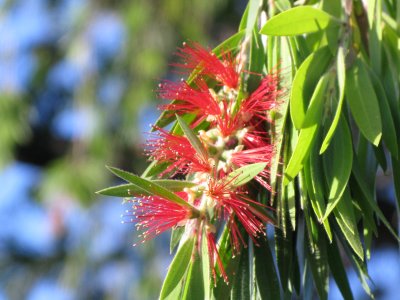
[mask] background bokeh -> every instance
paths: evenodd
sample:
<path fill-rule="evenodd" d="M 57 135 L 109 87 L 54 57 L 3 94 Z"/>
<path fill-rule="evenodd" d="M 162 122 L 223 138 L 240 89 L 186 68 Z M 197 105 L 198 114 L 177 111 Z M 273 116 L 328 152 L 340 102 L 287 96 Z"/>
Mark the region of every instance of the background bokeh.
<path fill-rule="evenodd" d="M 247 1 L 242 0 L 23 0 L 0 0 L 0 299 L 155 299 L 171 258 L 169 254 L 168 234 L 142 246 L 132 247 L 135 234 L 133 226 L 120 223 L 120 216 L 126 209 L 117 198 L 98 197 L 94 191 L 116 183 L 104 165 L 116 166 L 139 174 L 146 166 L 142 151 L 146 131 L 158 115 L 154 89 L 160 80 L 177 75 L 171 72 L 168 63 L 174 60 L 173 54 L 177 46 L 189 39 L 213 47 L 235 32 Z M 381 299 L 395 299 L 400 279 L 399 257 L 393 240 L 383 231 L 372 256 L 370 271 Z M 390 219 L 394 208 L 392 184 L 382 176 L 380 186 L 383 208 Z M 352 285 L 358 299 L 363 296 L 355 274 L 350 273 Z M 330 298 L 341 297 L 333 285 Z"/>

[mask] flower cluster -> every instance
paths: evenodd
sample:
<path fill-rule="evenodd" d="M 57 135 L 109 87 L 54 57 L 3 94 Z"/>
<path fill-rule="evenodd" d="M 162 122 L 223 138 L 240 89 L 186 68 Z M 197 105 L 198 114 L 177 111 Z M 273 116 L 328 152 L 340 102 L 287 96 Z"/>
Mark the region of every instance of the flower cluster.
<path fill-rule="evenodd" d="M 196 43 L 184 44 L 177 54 L 183 62 L 174 65 L 185 71 L 192 72 L 196 75 L 190 82 L 182 80 L 178 82 L 165 81 L 160 84 L 157 91 L 160 98 L 169 101 L 160 108 L 168 112 L 170 117 L 176 115 L 180 122 L 184 122 L 184 116 L 190 117 L 191 121 L 186 130 L 174 130 L 170 132 L 157 127 L 147 142 L 146 153 L 152 161 L 166 166 L 157 176 L 165 178 L 185 177 L 192 185 L 174 193 L 188 204 L 176 203 L 158 196 L 148 196 L 135 199 L 133 207 L 136 225 L 142 232 L 142 239 L 147 240 L 168 229 L 184 225 L 186 236 L 196 237 L 198 250 L 203 242 L 207 243 L 208 255 L 214 281 L 217 275 L 216 267 L 227 283 L 228 278 L 218 251 L 216 241 L 221 225 L 227 225 L 233 254 L 238 254 L 243 247 L 247 247 L 248 235 L 257 245 L 257 239 L 265 234 L 265 224 L 270 221 L 266 213 L 266 207 L 250 197 L 258 184 L 242 176 L 241 170 L 252 165 L 261 166 L 261 170 L 250 176 L 263 187 L 270 190 L 269 179 L 269 170 L 274 151 L 266 130 L 269 112 L 275 107 L 279 93 L 277 75 L 260 76 L 260 85 L 249 94 L 243 92 L 242 80 L 249 74 L 240 68 L 240 57 L 236 57 L 230 52 L 223 53 L 220 57 Z"/>

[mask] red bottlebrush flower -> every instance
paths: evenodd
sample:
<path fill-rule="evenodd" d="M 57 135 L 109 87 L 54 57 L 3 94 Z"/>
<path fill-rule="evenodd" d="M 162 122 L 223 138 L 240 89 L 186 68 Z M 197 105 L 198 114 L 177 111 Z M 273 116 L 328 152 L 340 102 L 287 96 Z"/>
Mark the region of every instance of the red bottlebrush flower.
<path fill-rule="evenodd" d="M 267 133 L 264 131 L 251 130 L 251 131 L 247 130 L 244 134 L 242 141 L 243 145 L 245 145 L 246 149 L 251 149 L 263 147 L 271 147 L 270 141 L 268 137 L 267 138 Z"/>
<path fill-rule="evenodd" d="M 159 87 L 158 93 L 161 98 L 172 100 L 179 100 L 166 105 L 160 105 L 161 109 L 176 111 L 181 114 L 186 113 L 196 113 L 202 119 L 206 118 L 209 115 L 221 115 L 221 110 L 216 100 L 210 91 L 204 79 L 198 78 L 195 82 L 197 89 L 192 88 L 187 82 L 183 81 L 178 83 L 172 82 L 165 82 L 160 84 Z"/>
<path fill-rule="evenodd" d="M 241 118 L 238 114 L 233 115 L 227 102 L 223 102 L 223 107 L 222 112 L 223 113 L 218 116 L 217 117 L 215 123 L 218 127 L 224 137 L 226 137 L 232 135 L 232 133 L 241 128 L 243 124 Z"/>
<path fill-rule="evenodd" d="M 137 229 L 143 232 L 139 236 L 142 240 L 144 242 L 179 224 L 192 218 L 192 213 L 189 208 L 180 205 L 158 196 L 145 196 L 141 198 L 133 198 L 133 209 L 125 216 L 130 216 L 135 217 L 130 220 L 130 222 L 136 223 Z"/>
<path fill-rule="evenodd" d="M 214 281 L 215 286 L 216 284 L 216 273 L 215 262 L 217 263 L 218 267 L 223 278 L 226 283 L 228 283 L 228 277 L 226 273 L 221 259 L 219 255 L 215 240 L 215 235 L 211 232 L 207 232 L 206 234 L 208 253 L 209 258 L 209 262 L 212 274 Z"/>
<path fill-rule="evenodd" d="M 262 204 L 252 200 L 246 196 L 247 193 L 241 187 L 237 188 L 231 185 L 234 178 L 218 181 L 210 180 L 208 186 L 208 193 L 210 197 L 216 201 L 218 207 L 222 208 L 224 215 L 230 230 L 232 247 L 235 253 L 239 252 L 241 248 L 241 244 L 247 248 L 247 244 L 244 240 L 235 222 L 234 217 L 236 216 L 243 227 L 257 245 L 256 239 L 261 235 L 265 235 L 265 223 L 270 221 L 270 219 L 256 208 L 257 206 L 262 207 Z"/>
<path fill-rule="evenodd" d="M 197 68 L 201 74 L 217 80 L 229 88 L 237 88 L 239 81 L 239 74 L 238 65 L 230 52 L 223 53 L 221 60 L 212 52 L 204 48 L 199 43 L 189 43 L 191 44 L 184 43 L 182 48 L 179 48 L 177 55 L 183 58 L 184 63 L 180 64 L 174 64 L 174 65 L 191 71 Z"/>
<path fill-rule="evenodd" d="M 246 165 L 262 162 L 267 162 L 269 165 L 272 160 L 274 153 L 274 149 L 271 144 L 266 146 L 250 149 L 232 153 L 231 162 L 238 167 L 242 167 Z M 260 184 L 269 190 L 271 190 L 271 186 L 268 183 L 269 174 L 269 170 L 267 168 L 258 174 L 255 178 Z"/>
<path fill-rule="evenodd" d="M 258 88 L 242 103 L 240 110 L 243 120 L 247 122 L 247 121 L 251 120 L 254 116 L 262 120 L 268 120 L 266 112 L 270 110 L 275 107 L 277 99 L 280 93 L 278 89 L 278 78 L 274 75 L 268 75 L 262 79 L 260 84 Z"/>
<path fill-rule="evenodd" d="M 160 174 L 162 176 L 174 170 L 175 172 L 185 174 L 189 172 L 209 172 L 211 168 L 207 157 L 203 157 L 196 152 L 186 137 L 172 134 L 158 127 L 158 137 L 154 139 L 149 139 L 146 144 L 147 146 L 146 152 L 151 158 L 159 162 L 167 162 L 171 164 L 165 171 Z"/>

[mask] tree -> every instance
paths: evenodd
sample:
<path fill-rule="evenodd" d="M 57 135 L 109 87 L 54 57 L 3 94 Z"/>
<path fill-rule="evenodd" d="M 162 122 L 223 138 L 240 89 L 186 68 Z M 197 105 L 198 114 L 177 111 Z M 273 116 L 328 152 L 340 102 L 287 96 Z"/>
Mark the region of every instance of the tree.
<path fill-rule="evenodd" d="M 178 248 L 161 291 L 160 298 L 184 298 L 249 299 L 253 298 L 274 299 L 292 297 L 311 298 L 313 286 L 321 299 L 327 299 L 329 275 L 332 275 L 345 299 L 353 299 L 343 261 L 350 261 L 367 293 L 373 297 L 368 281 L 367 265 L 372 242 L 377 233 L 378 221 L 387 227 L 395 240 L 399 238 L 375 201 L 375 181 L 377 170 L 392 171 L 398 202 L 400 198 L 400 171 L 398 138 L 400 133 L 399 96 L 399 53 L 398 49 L 400 10 L 396 1 L 296 1 L 266 1 L 250 0 L 236 33 L 211 51 L 195 43 L 184 44 L 177 52 L 181 61 L 175 66 L 192 72 L 186 81 L 161 83 L 157 94 L 169 101 L 154 128 L 154 137 L 148 141 L 148 153 L 152 162 L 141 177 L 115 168 L 110 170 L 129 184 L 103 189 L 100 194 L 126 197 L 132 201 L 138 228 L 142 231 L 141 240 L 147 240 L 172 227 L 171 250 Z M 273 236 L 264 237 L 267 228 L 272 228 Z M 174 123 L 170 131 L 163 129 L 169 123 Z"/>

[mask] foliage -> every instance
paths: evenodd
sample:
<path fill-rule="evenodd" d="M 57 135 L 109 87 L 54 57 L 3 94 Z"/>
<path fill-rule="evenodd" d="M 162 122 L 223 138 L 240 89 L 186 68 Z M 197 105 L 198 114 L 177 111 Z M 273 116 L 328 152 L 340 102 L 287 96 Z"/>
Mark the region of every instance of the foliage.
<path fill-rule="evenodd" d="M 366 292 L 372 297 L 367 267 L 372 241 L 377 234 L 377 223 L 381 222 L 392 233 L 394 240 L 398 237 L 378 206 L 375 197 L 375 178 L 379 167 L 399 175 L 399 136 L 400 132 L 399 87 L 400 54 L 398 50 L 400 11 L 396 1 L 368 1 L 367 5 L 359 1 L 302 1 L 313 3 L 306 5 L 287 0 L 265 1 L 250 0 L 237 34 L 213 51 L 227 69 L 234 53 L 247 71 L 238 73 L 240 85 L 227 80 L 211 58 L 193 59 L 202 51 L 196 46 L 182 48 L 180 55 L 193 70 L 185 88 L 200 92 L 204 80 L 215 99 L 229 99 L 228 104 L 219 103 L 220 107 L 229 107 L 222 118 L 234 120 L 262 86 L 259 73 L 278 76 L 279 88 L 277 105 L 263 108 L 265 115 L 260 121 L 260 110 L 251 114 L 257 125 L 244 121 L 237 128 L 255 129 L 274 145 L 274 156 L 262 156 L 259 161 L 247 161 L 244 167 L 227 162 L 225 170 L 217 165 L 223 156 L 217 156 L 216 172 L 207 173 L 201 164 L 203 158 L 210 158 L 212 153 L 203 134 L 215 128 L 223 132 L 218 113 L 207 111 L 208 106 L 200 106 L 189 109 L 188 95 L 176 89 L 176 100 L 170 95 L 166 97 L 171 103 L 157 125 L 162 127 L 176 119 L 170 133 L 156 127 L 167 142 L 154 144 L 150 156 L 155 160 L 141 178 L 119 170 L 116 174 L 139 188 L 129 195 L 141 198 L 150 193 L 159 209 L 173 207 L 175 212 L 153 226 L 141 221 L 153 222 L 162 215 L 146 202 L 144 210 L 137 213 L 139 225 L 145 227 L 152 237 L 160 231 L 173 227 L 173 247 L 179 243 L 176 256 L 172 263 L 162 289 L 160 298 L 218 298 L 247 299 L 254 298 L 271 299 L 292 297 L 311 298 L 313 288 L 321 299 L 328 299 L 328 276 L 332 275 L 345 299 L 353 298 L 345 273 L 344 260 L 351 262 Z M 240 219 L 241 211 L 229 211 L 228 201 L 237 200 L 230 191 L 241 176 L 246 178 L 243 183 L 252 198 L 258 201 L 248 207 L 256 218 L 274 225 L 274 247 L 256 231 L 248 230 L 246 221 Z M 199 185 L 192 199 L 178 196 L 178 191 L 157 184 L 156 177 L 175 177 L 185 175 L 186 180 Z M 216 197 L 210 187 L 201 190 L 202 181 L 195 176 L 208 173 L 208 181 L 229 182 L 223 201 Z M 217 203 L 203 211 L 204 197 L 211 197 Z M 264 204 L 271 205 L 273 216 L 257 209 Z M 185 232 L 177 244 L 176 230 L 183 224 Z M 268 182 L 259 179 L 268 165 Z M 224 210 L 224 218 L 217 219 L 219 204 Z M 400 192 L 399 179 L 395 178 L 394 182 L 398 197 Z M 223 277 L 213 281 L 209 277 L 217 272 Z M 185 141 L 187 153 L 176 148 Z M 169 147 L 179 154 L 174 157 L 166 152 Z M 212 248 L 218 236 L 218 249 Z M 189 210 L 189 215 L 182 215 L 183 210 Z M 234 242 L 238 235 L 242 243 Z M 159 146 L 162 154 L 153 149 Z M 119 187 L 110 190 L 121 192 Z M 262 122 L 263 130 L 257 127 Z"/>

